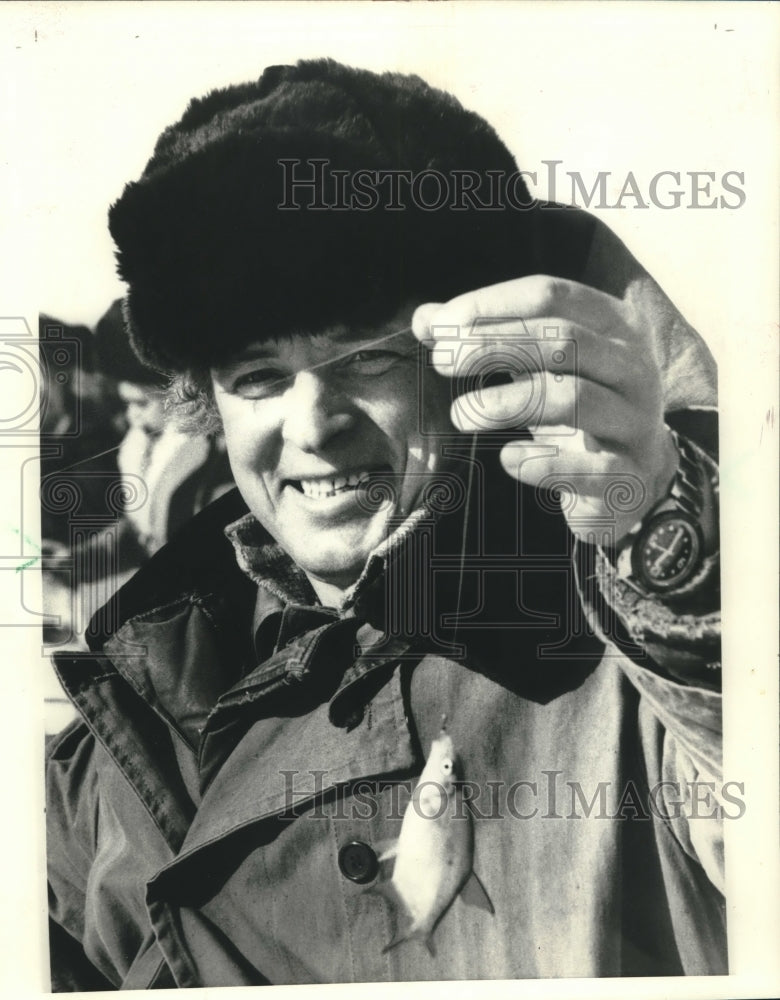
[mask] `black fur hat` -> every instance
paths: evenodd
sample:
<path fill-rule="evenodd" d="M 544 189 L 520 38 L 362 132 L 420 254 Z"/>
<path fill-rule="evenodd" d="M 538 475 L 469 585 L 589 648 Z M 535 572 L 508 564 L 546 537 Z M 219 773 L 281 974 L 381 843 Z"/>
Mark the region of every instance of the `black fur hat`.
<path fill-rule="evenodd" d="M 357 171 L 439 171 L 450 181 L 454 171 L 495 171 L 505 177 L 517 169 L 509 152 L 486 121 L 415 76 L 356 70 L 326 59 L 268 68 L 257 82 L 229 87 L 192 101 L 181 120 L 164 131 L 139 181 L 128 184 L 108 215 L 120 272 L 128 287 L 126 313 L 135 350 L 147 365 L 171 371 L 215 364 L 250 342 L 300 332 L 314 332 L 337 322 L 360 328 L 388 319 L 404 304 L 444 300 L 464 291 L 524 274 L 528 249 L 522 236 L 528 213 L 475 207 L 465 200 L 462 207 L 435 209 L 436 181 L 430 182 L 422 206 L 406 193 L 400 210 L 388 206 L 387 181 L 376 206 L 351 196 Z M 324 170 L 315 195 L 321 204 L 347 207 L 317 208 L 311 189 L 285 189 L 285 178 L 313 176 L 316 169 Z M 514 188 L 516 198 L 531 201 L 521 181 Z M 350 185 L 350 197 L 339 194 L 338 183 Z M 316 159 L 327 161 L 323 169 L 311 165 Z"/>
<path fill-rule="evenodd" d="M 122 299 L 116 299 L 99 320 L 95 329 L 94 342 L 97 370 L 117 381 L 124 381 L 143 386 L 162 388 L 168 383 L 164 375 L 141 363 L 129 345 Z"/>

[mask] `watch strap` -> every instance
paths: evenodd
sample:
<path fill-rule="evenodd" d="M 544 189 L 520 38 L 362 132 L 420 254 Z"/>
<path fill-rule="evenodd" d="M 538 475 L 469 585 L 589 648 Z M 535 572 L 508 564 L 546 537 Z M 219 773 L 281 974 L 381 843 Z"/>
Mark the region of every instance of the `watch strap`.
<path fill-rule="evenodd" d="M 693 447 L 686 438 L 671 430 L 670 432 L 679 456 L 678 465 L 666 502 L 672 501 L 677 509 L 698 520 L 702 511 L 704 499 L 704 473 L 697 454 Z M 654 507 L 650 514 L 659 512 Z"/>
<path fill-rule="evenodd" d="M 679 433 L 669 429 L 678 454 L 678 465 L 674 477 L 666 495 L 638 522 L 634 525 L 615 554 L 614 563 L 617 577 L 645 597 L 667 594 L 671 596 L 678 591 L 678 587 L 647 586 L 639 579 L 636 570 L 636 550 L 653 526 L 677 514 L 688 523 L 690 532 L 698 537 L 693 539 L 697 563 L 693 576 L 697 576 L 699 567 L 704 555 L 700 524 L 700 520 L 704 504 L 708 473 L 695 446 Z M 686 589 L 690 581 L 686 580 L 680 587 Z"/>

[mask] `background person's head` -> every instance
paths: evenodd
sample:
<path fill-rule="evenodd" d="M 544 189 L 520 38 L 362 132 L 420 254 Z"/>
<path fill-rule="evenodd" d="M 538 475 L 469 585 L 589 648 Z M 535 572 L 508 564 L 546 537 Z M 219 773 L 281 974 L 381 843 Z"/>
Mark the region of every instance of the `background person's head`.
<path fill-rule="evenodd" d="M 127 329 L 123 313 L 123 300 L 119 299 L 111 304 L 97 324 L 94 337 L 95 365 L 101 373 L 115 382 L 117 394 L 123 405 L 128 428 L 141 430 L 149 436 L 159 435 L 165 427 L 165 401 L 168 379 L 165 375 L 142 363 L 133 350 L 128 339 Z"/>

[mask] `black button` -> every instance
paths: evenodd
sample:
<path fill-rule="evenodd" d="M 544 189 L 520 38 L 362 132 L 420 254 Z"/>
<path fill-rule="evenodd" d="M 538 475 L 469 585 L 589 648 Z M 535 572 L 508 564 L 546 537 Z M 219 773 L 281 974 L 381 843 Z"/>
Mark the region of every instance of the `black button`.
<path fill-rule="evenodd" d="M 371 846 L 359 841 L 352 841 L 341 847 L 338 858 L 340 870 L 345 877 L 359 884 L 364 884 L 373 880 L 377 875 L 379 866 L 377 857 Z"/>

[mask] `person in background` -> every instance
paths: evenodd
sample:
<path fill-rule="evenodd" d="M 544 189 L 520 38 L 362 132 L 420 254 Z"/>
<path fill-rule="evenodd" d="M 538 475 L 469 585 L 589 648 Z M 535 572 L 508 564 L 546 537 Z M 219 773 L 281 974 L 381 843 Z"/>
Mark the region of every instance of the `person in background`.
<path fill-rule="evenodd" d="M 166 393 L 169 380 L 166 375 L 141 364 L 129 345 L 120 298 L 114 302 L 97 324 L 95 335 L 96 365 L 101 372 L 115 381 L 117 393 L 124 407 L 127 429 L 119 448 L 117 459 L 119 470 L 133 498 L 126 505 L 124 516 L 139 563 L 153 554 L 184 524 L 197 512 L 233 486 L 223 439 L 220 435 L 183 430 L 166 410 Z"/>
<path fill-rule="evenodd" d="M 40 419 L 41 461 L 41 532 L 43 541 L 67 549 L 70 545 L 71 514 L 102 510 L 107 482 L 117 479 L 119 473 L 115 452 L 125 430 L 121 403 L 117 397 L 113 380 L 101 374 L 96 365 L 95 337 L 86 326 L 68 324 L 47 314 L 39 316 L 39 355 L 42 373 Z M 64 510 L 56 498 L 58 487 L 65 483 L 76 485 L 79 499 L 75 507 Z"/>
<path fill-rule="evenodd" d="M 114 381 L 96 370 L 95 336 L 87 326 L 70 324 L 43 312 L 39 317 L 39 359 L 41 368 L 40 433 L 40 469 L 41 559 L 43 603 L 46 620 L 43 627 L 43 642 L 50 648 L 79 645 L 76 607 L 79 575 L 72 555 L 82 547 L 80 529 L 91 516 L 105 514 L 106 497 L 115 490 L 121 479 L 116 454 L 126 426 Z M 63 696 L 52 674 L 52 683 L 47 690 L 47 704 L 58 701 Z"/>
<path fill-rule="evenodd" d="M 53 433 L 65 436 L 68 462 L 59 461 L 54 469 L 44 464 L 42 499 L 45 527 L 50 521 L 59 527 L 58 538 L 47 541 L 44 582 L 44 604 L 48 614 L 56 617 L 58 624 L 45 626 L 46 641 L 61 648 L 86 648 L 85 632 L 94 613 L 163 545 L 203 507 L 234 485 L 221 435 L 180 430 L 166 409 L 167 377 L 141 364 L 128 344 L 120 300 L 116 300 L 100 319 L 93 334 L 83 327 L 79 354 L 87 368 L 81 373 L 79 408 L 63 406 L 64 390 L 57 381 L 42 430 L 49 442 Z M 46 515 L 46 497 L 63 486 L 74 487 L 79 498 L 76 511 Z M 69 440 L 70 429 L 77 426 L 77 433 Z"/>

